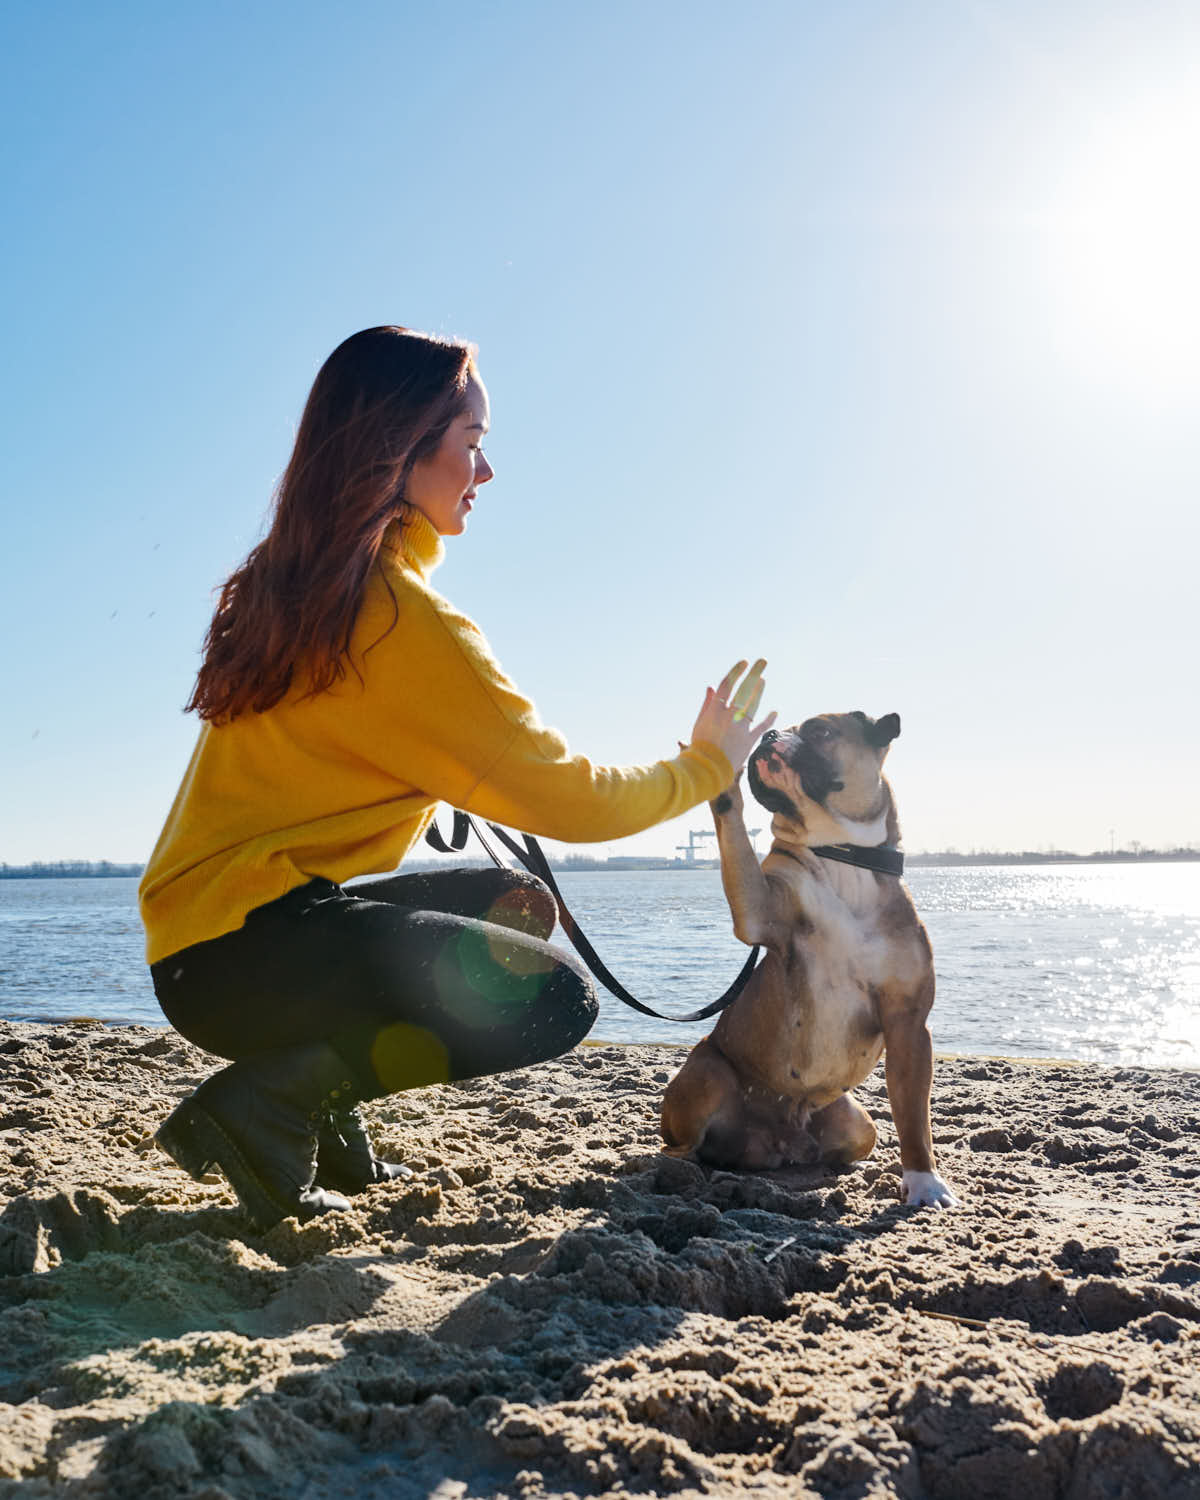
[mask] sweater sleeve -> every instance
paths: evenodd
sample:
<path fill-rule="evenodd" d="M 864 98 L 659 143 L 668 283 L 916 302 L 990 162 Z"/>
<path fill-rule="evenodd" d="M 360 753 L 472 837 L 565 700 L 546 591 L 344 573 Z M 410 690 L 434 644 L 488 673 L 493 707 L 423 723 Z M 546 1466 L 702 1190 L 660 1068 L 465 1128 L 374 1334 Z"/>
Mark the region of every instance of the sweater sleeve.
<path fill-rule="evenodd" d="M 562 735 L 542 724 L 535 708 L 506 676 L 477 627 L 430 590 L 405 610 L 401 628 L 380 645 L 380 661 L 372 667 L 372 695 L 384 699 L 386 722 L 378 726 L 386 741 L 386 758 L 398 775 L 432 797 L 517 829 L 569 842 L 605 841 L 640 832 L 716 796 L 734 779 L 731 764 L 720 750 L 708 744 L 691 745 L 672 758 L 646 765 L 607 768 L 571 754 Z"/>
<path fill-rule="evenodd" d="M 463 803 L 468 811 L 521 830 L 569 842 L 593 842 L 625 837 L 670 819 L 715 796 L 734 779 L 729 762 L 716 747 L 704 744 L 690 746 L 676 757 L 648 765 L 625 767 L 595 766 L 583 756 L 571 756 L 563 739 L 555 731 L 523 732 Z"/>

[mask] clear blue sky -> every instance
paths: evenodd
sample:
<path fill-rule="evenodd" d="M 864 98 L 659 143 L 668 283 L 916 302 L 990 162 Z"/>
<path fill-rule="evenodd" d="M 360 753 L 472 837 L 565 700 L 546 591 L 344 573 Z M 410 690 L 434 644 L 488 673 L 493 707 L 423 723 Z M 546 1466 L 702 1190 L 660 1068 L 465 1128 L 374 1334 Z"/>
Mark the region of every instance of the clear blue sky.
<path fill-rule="evenodd" d="M 829 709 L 899 710 L 905 726 L 890 763 L 910 849 L 1200 843 L 1196 782 L 1200 452 L 1200 8 L 1149 1 L 773 3 L 259 4 L 9 6 L 0 27 L 3 158 L 0 624 L 5 642 L 0 750 L 0 859 L 145 858 L 169 804 L 196 731 L 183 714 L 215 588 L 256 539 L 310 381 L 328 351 L 353 329 L 388 320 L 474 338 L 494 405 L 489 454 L 498 472 L 438 576 L 441 589 L 480 622 L 504 666 L 577 750 L 608 764 L 657 759 L 688 733 L 703 688 L 741 654 L 770 658 L 768 701 L 787 723 Z M 619 851 L 665 850 L 708 821 L 704 809 Z"/>

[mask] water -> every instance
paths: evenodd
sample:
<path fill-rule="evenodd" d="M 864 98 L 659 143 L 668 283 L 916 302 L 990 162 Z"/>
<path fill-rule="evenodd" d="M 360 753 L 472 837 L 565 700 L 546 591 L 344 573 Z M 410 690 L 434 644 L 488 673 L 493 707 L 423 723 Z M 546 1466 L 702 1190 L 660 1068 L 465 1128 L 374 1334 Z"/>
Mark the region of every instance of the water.
<path fill-rule="evenodd" d="M 1108 1063 L 1200 1067 L 1200 863 L 1175 864 L 960 867 L 913 867 L 905 877 L 934 943 L 939 996 L 931 1022 L 936 1048 L 945 1052 L 1063 1057 Z M 163 1023 L 145 971 L 133 878 L 0 880 L 0 1017 L 52 1021 L 84 1015 L 115 1022 Z M 560 878 L 564 894 L 605 962 L 636 996 L 658 1009 L 682 1013 L 714 999 L 735 976 L 747 952 L 734 938 L 717 871 L 564 872 Z M 601 1015 L 593 1036 L 613 1041 L 694 1041 L 712 1024 L 677 1025 L 645 1019 L 601 992 Z"/>

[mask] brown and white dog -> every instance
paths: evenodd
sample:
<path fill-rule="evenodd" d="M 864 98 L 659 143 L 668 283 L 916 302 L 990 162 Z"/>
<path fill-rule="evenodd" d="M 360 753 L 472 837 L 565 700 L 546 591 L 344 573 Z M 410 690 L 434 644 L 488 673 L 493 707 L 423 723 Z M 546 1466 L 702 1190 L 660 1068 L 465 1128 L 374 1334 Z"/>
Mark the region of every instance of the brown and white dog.
<path fill-rule="evenodd" d="M 868 1076 L 884 1053 L 887 1091 L 899 1139 L 905 1203 L 951 1207 L 958 1201 L 935 1170 L 930 1119 L 932 1048 L 926 1021 L 935 997 L 930 941 L 900 878 L 899 829 L 893 796 L 880 768 L 901 724 L 895 713 L 876 721 L 859 712 L 821 715 L 789 729 L 768 732 L 750 758 L 747 777 L 754 797 L 772 813 L 773 847 L 760 865 L 747 834 L 737 783 L 713 803 L 723 882 L 738 938 L 768 950 L 743 991 L 691 1053 L 665 1092 L 661 1126 L 666 1152 L 736 1169 L 771 1169 L 794 1163 L 845 1164 L 865 1158 L 876 1143 L 876 1126 L 850 1091 Z M 845 859 L 865 858 L 881 868 L 863 868 Z"/>

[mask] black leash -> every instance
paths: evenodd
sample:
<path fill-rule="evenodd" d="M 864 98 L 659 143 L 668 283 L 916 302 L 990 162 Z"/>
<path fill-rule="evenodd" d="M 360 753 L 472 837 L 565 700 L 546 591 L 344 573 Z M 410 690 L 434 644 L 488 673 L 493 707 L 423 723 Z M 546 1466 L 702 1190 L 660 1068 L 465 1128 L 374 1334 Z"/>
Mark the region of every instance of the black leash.
<path fill-rule="evenodd" d="M 488 829 L 525 868 L 548 886 L 557 904 L 561 926 L 595 978 L 618 999 L 644 1015 L 671 1022 L 689 1023 L 707 1019 L 728 1007 L 743 990 L 757 964 L 760 948 L 755 946 L 732 984 L 718 999 L 695 1012 L 680 1016 L 666 1015 L 638 1001 L 608 970 L 567 906 L 543 851 L 533 835 L 522 834 L 523 845 L 499 825 L 487 822 Z M 425 841 L 439 853 L 460 852 L 465 848 L 469 832 L 473 832 L 494 863 L 501 868 L 509 868 L 485 838 L 477 821 L 465 812 L 455 809 L 450 843 L 446 842 L 434 822 L 426 830 Z"/>

